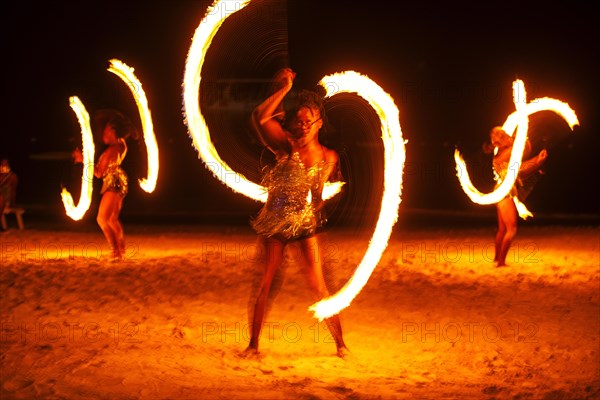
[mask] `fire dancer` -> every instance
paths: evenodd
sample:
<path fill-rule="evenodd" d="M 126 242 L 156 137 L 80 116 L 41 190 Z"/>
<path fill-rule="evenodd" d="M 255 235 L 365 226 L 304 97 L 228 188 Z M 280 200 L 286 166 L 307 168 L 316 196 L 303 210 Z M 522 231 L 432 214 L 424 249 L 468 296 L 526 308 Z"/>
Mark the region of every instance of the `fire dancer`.
<path fill-rule="evenodd" d="M 137 140 L 139 136 L 136 129 L 129 119 L 116 110 L 107 109 L 98 111 L 94 117 L 96 134 L 100 134 L 104 143 L 107 147 L 100 156 L 94 168 L 94 177 L 102 179 L 101 198 L 97 218 L 97 222 L 111 247 L 113 261 L 121 261 L 125 254 L 125 244 L 123 228 L 119 218 L 124 198 L 128 191 L 128 178 L 125 171 L 121 168 L 121 164 L 127 153 L 127 145 L 126 140 L 130 138 Z"/>
<path fill-rule="evenodd" d="M 513 239 L 517 232 L 517 225 L 518 215 L 515 198 L 522 203 L 530 193 L 542 172 L 540 169 L 547 157 L 547 152 L 544 148 L 535 156 L 521 163 L 517 171 L 514 171 L 513 166 L 508 165 L 512 149 L 514 138 L 508 135 L 500 126 L 492 128 L 490 135 L 491 145 L 487 148 L 491 152 L 494 147 L 498 148 L 493 160 L 493 166 L 495 178 L 498 183 L 502 182 L 508 173 L 518 173 L 516 182 L 508 195 L 496 204 L 497 209 L 498 229 L 495 238 L 495 255 L 494 260 L 499 268 L 506 265 L 506 257 Z M 531 151 L 531 145 L 527 140 L 523 155 L 525 159 Z"/>
<path fill-rule="evenodd" d="M 319 300 L 329 295 L 324 279 L 319 242 L 319 234 L 326 221 L 323 208 L 322 192 L 324 183 L 330 180 L 340 180 L 339 157 L 335 151 L 322 145 L 318 140 L 325 116 L 322 98 L 317 93 L 306 90 L 300 91 L 294 99 L 291 107 L 284 107 L 284 99 L 294 85 L 295 73 L 286 67 L 275 76 L 276 91 L 256 108 L 252 115 L 252 122 L 262 143 L 275 154 L 276 163 L 265 172 L 262 185 L 268 189 L 268 200 L 252 222 L 252 226 L 264 242 L 265 254 L 265 266 L 253 311 L 251 338 L 245 353 L 257 354 L 260 335 L 265 316 L 267 301 L 275 273 L 282 263 L 286 245 L 292 242 L 298 242 L 306 263 L 304 267 L 308 283 L 313 293 Z M 325 320 L 335 341 L 338 356 L 343 358 L 350 353 L 343 340 L 340 320 L 337 314 Z"/>

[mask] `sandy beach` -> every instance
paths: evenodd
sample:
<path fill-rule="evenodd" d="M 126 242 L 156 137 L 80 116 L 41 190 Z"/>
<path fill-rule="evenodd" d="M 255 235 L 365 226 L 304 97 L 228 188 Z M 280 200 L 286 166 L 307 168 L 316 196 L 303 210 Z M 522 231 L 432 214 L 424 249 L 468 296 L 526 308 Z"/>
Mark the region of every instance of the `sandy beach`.
<path fill-rule="evenodd" d="M 347 359 L 339 359 L 325 325 L 315 320 L 307 308 L 314 302 L 306 287 L 296 246 L 289 246 L 279 288 L 260 340 L 261 358 L 251 359 L 240 357 L 248 342 L 248 304 L 260 266 L 261 252 L 254 233 L 247 227 L 172 226 L 126 225 L 127 258 L 118 264 L 108 261 L 108 247 L 99 229 L 13 229 L 1 235 L 0 394 L 1 399 L 331 399 L 465 398 L 508 399 L 600 399 L 600 229 L 596 226 L 522 226 L 504 268 L 493 267 L 493 227 L 397 229 L 365 288 L 341 314 L 346 343 L 353 354 Z M 324 235 L 323 254 L 332 291 L 340 287 L 356 268 L 368 245 L 371 231 L 333 228 Z"/>

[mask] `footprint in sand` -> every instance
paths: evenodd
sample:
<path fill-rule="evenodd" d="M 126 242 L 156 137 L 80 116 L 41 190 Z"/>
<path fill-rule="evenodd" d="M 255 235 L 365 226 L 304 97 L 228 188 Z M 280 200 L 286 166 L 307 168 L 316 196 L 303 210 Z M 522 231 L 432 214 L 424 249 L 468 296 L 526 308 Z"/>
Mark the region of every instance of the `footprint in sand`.
<path fill-rule="evenodd" d="M 14 378 L 7 380 L 3 385 L 3 389 L 10 392 L 15 392 L 23 389 L 30 386 L 34 383 L 34 381 L 28 378 L 22 377 L 14 377 Z"/>

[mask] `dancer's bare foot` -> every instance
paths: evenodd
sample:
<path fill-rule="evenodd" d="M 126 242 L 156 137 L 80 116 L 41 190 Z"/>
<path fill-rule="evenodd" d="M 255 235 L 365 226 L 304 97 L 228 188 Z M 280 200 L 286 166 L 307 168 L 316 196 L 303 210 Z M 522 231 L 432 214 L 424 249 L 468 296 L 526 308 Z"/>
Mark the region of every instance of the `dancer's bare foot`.
<path fill-rule="evenodd" d="M 244 350 L 245 351 L 239 353 L 240 358 L 253 359 L 258 359 L 260 358 L 260 354 L 257 348 L 249 346 Z"/>
<path fill-rule="evenodd" d="M 110 262 L 118 262 L 122 261 L 123 257 L 121 253 L 118 249 L 113 249 L 111 253 L 110 259 L 109 257 Z"/>
<path fill-rule="evenodd" d="M 343 359 L 347 359 L 351 356 L 351 352 L 350 351 L 347 347 L 343 346 L 344 347 L 339 347 L 337 350 L 337 356 Z"/>
<path fill-rule="evenodd" d="M 126 241 L 122 240 L 120 241 L 119 242 L 118 251 L 120 254 L 120 258 L 123 259 L 125 258 L 126 254 L 126 249 L 125 242 Z"/>

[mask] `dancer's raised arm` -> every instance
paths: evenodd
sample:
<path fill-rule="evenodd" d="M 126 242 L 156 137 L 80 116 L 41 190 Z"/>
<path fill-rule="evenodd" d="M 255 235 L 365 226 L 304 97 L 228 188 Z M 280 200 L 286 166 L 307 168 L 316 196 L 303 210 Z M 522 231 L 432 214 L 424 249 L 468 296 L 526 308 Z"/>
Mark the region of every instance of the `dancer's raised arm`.
<path fill-rule="evenodd" d="M 289 148 L 288 135 L 283 126 L 283 122 L 285 115 L 282 105 L 283 99 L 290 92 L 296 74 L 291 69 L 287 68 L 278 72 L 273 80 L 279 87 L 275 92 L 255 108 L 252 114 L 252 123 L 262 143 L 275 153 L 279 150 Z"/>

